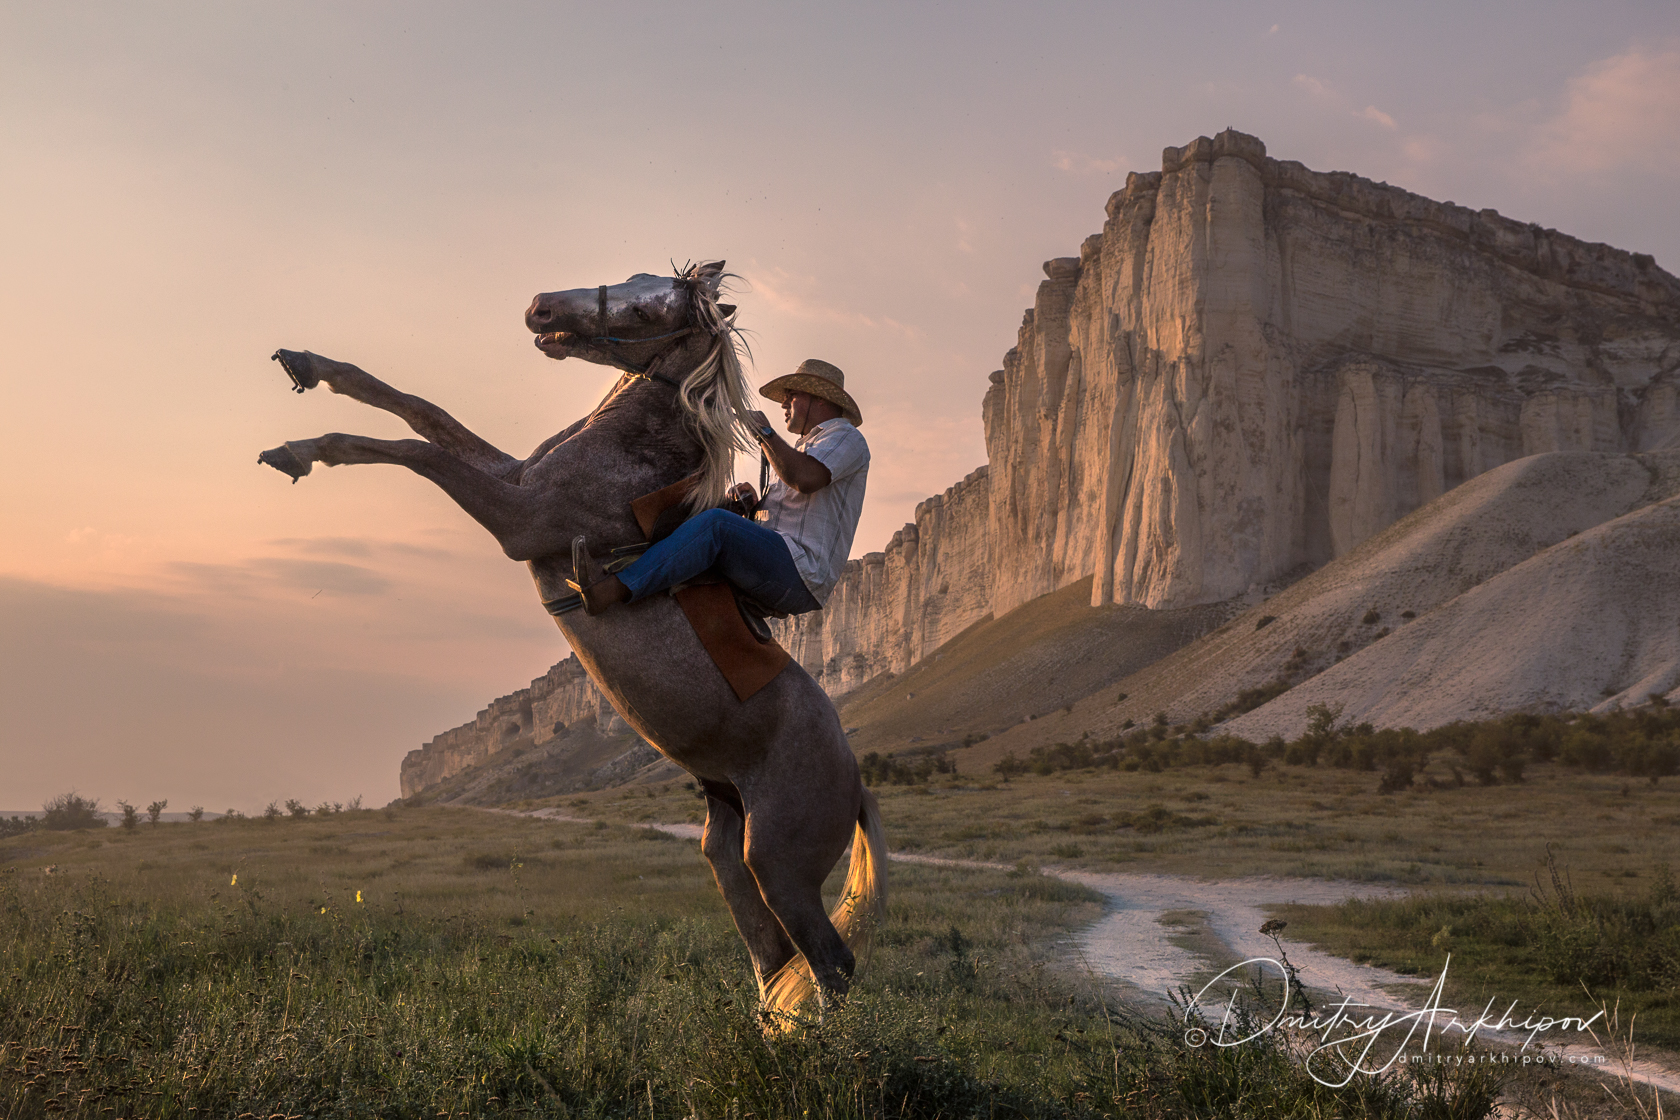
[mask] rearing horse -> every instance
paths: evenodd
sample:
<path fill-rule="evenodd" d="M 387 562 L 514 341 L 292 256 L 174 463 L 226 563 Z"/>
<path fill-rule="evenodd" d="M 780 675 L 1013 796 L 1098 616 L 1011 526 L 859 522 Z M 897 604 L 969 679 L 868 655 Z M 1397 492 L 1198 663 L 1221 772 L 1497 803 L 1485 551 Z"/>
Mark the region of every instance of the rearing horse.
<path fill-rule="evenodd" d="M 554 360 L 575 357 L 626 371 L 597 408 L 520 459 L 501 452 L 428 401 L 400 392 L 355 366 L 299 351 L 275 353 L 300 392 L 319 385 L 399 416 L 422 438 L 391 441 L 334 433 L 264 451 L 258 460 L 299 479 L 315 464 L 390 463 L 406 467 L 439 486 L 494 537 L 508 557 L 528 564 L 541 599 L 551 607 L 570 598 L 571 542 L 581 534 L 597 550 L 642 539 L 631 500 L 695 475 L 687 502 L 692 513 L 720 504 L 728 484 L 747 396 L 734 334 L 734 307 L 718 303 L 723 261 L 688 267 L 673 278 L 639 274 L 620 284 L 539 294 L 525 316 L 538 348 Z M 859 948 L 885 910 L 885 839 L 875 798 L 863 785 L 834 706 L 796 661 L 743 703 L 725 682 L 674 599 L 662 594 L 594 618 L 576 610 L 554 615 L 567 641 L 612 706 L 645 739 L 700 781 L 708 809 L 702 848 L 753 962 L 765 1011 L 783 1023 L 811 994 L 844 997 Z M 850 842 L 852 856 L 842 898 L 832 915 L 825 913 L 819 888 Z"/>

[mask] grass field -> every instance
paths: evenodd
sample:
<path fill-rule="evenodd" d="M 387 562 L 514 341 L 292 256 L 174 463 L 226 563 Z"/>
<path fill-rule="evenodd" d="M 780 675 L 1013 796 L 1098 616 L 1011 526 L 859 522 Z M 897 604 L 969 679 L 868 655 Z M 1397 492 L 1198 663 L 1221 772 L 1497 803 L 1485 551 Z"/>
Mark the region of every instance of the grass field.
<path fill-rule="evenodd" d="M 925 785 L 877 787 L 893 849 L 1008 863 L 1023 859 L 1075 869 L 1160 871 L 1217 878 L 1250 875 L 1307 876 L 1423 887 L 1526 888 L 1543 866 L 1548 846 L 1584 891 L 1643 887 L 1661 862 L 1680 868 L 1680 778 L 1661 783 L 1581 772 L 1551 762 L 1530 765 L 1522 783 L 1379 794 L 1377 773 L 1275 764 L 1256 778 L 1242 765 L 1169 769 L 1159 773 L 1092 770 L 1000 780 L 996 774 L 941 776 Z M 607 791 L 545 801 L 581 815 L 624 821 L 700 821 L 704 804 L 679 781 L 660 786 Z"/>
<path fill-rule="evenodd" d="M 1648 1044 L 1680 1052 L 1680 895 L 1669 867 L 1660 864 L 1642 889 L 1576 891 L 1567 872 L 1554 868 L 1531 892 L 1472 895 L 1425 892 L 1407 898 L 1345 902 L 1335 907 L 1278 907 L 1275 913 L 1291 923 L 1291 935 L 1346 957 L 1413 975 L 1436 976 L 1447 971 L 1446 996 L 1451 1006 L 1481 1009 L 1491 1003 L 1502 1011 L 1509 1003 L 1555 1016 L 1589 1014 L 1598 1006 L 1616 1004 L 1625 1018 L 1638 1024 L 1638 1037 Z"/>
<path fill-rule="evenodd" d="M 1483 1072 L 1366 1078 L 1337 1093 L 1307 1079 L 1282 1038 L 1232 1049 L 1184 1047 L 1181 1030 L 1127 1019 L 1105 1004 L 1099 985 L 1056 967 L 1064 935 L 1098 911 L 1090 892 L 1025 870 L 1012 873 L 894 866 L 891 910 L 868 975 L 848 1003 L 815 1026 L 776 1038 L 762 1031 L 746 959 L 694 845 L 615 825 L 570 825 L 432 808 L 17 836 L 0 843 L 0 1116 L 242 1117 L 523 1115 L 585 1116 L 1485 1116 L 1493 1087 Z"/>

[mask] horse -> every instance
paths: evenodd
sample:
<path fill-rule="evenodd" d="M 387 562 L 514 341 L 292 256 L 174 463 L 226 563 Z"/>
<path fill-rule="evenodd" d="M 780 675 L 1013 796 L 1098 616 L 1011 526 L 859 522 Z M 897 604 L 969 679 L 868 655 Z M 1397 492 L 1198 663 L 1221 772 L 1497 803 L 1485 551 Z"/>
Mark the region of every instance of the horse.
<path fill-rule="evenodd" d="M 581 536 L 594 560 L 607 560 L 611 546 L 642 540 L 631 500 L 690 479 L 681 517 L 722 504 L 733 473 L 734 452 L 750 446 L 744 435 L 747 394 L 732 305 L 718 302 L 728 275 L 716 260 L 678 269 L 673 277 L 639 273 L 622 283 L 538 294 L 525 315 L 537 348 L 553 360 L 578 359 L 619 369 L 623 375 L 594 409 L 520 459 L 497 449 L 432 403 L 398 390 L 354 365 L 304 351 L 279 350 L 275 355 L 299 393 L 319 386 L 397 415 L 421 438 L 389 441 L 333 432 L 262 451 L 258 461 L 298 480 L 320 465 L 387 463 L 403 466 L 437 485 L 494 538 L 508 558 L 527 564 L 539 596 L 591 678 L 628 725 L 699 783 L 708 809 L 701 848 L 751 959 L 766 1022 L 789 1027 L 814 995 L 819 1008 L 846 997 L 859 955 L 886 909 L 886 846 L 878 804 L 864 783 L 831 700 L 795 661 L 744 702 L 730 689 L 672 595 L 658 595 L 593 616 L 573 609 L 574 543 Z M 819 888 L 851 843 L 852 854 L 841 900 L 826 914 Z"/>

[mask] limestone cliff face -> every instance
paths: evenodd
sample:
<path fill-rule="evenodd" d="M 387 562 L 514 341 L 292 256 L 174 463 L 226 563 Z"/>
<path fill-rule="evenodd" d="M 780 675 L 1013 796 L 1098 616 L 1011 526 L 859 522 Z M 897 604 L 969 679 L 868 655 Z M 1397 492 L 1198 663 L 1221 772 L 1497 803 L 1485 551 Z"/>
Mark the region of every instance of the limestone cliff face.
<path fill-rule="evenodd" d="M 914 521 L 895 533 L 886 550 L 850 561 L 824 610 L 794 617 L 781 625 L 779 637 L 791 654 L 833 696 L 841 696 L 883 672 L 898 673 L 991 612 L 990 469 L 983 466 L 949 489 L 918 504 Z"/>
<path fill-rule="evenodd" d="M 850 562 L 824 611 L 783 622 L 779 637 L 798 661 L 836 698 L 884 672 L 900 672 L 970 625 L 1092 575 L 1092 601 L 1171 609 L 1225 601 L 1326 564 L 1458 484 L 1520 457 L 1551 451 L 1641 452 L 1680 445 L 1680 282 L 1644 257 L 1358 178 L 1269 158 L 1259 140 L 1232 131 L 1164 151 L 1162 171 L 1134 175 L 1107 201 L 1107 223 L 1072 256 L 1045 263 L 1046 277 L 982 403 L 988 464 L 924 503 L 884 550 Z M 617 719 L 571 659 L 404 762 L 404 794 L 485 756 L 511 737 L 582 718 Z"/>
<path fill-rule="evenodd" d="M 613 734 L 630 730 L 591 681 L 574 654 L 553 666 L 545 675 L 532 681 L 529 687 L 496 699 L 472 721 L 438 735 L 422 747 L 408 752 L 401 765 L 401 795 L 408 797 L 488 759 L 493 754 L 516 743 L 544 744 L 567 727 L 593 721 L 604 733 Z"/>
<path fill-rule="evenodd" d="M 1258 139 L 1228 132 L 1164 152 L 1162 172 L 1136 175 L 1109 201 L 1104 231 L 1086 240 L 1078 258 L 1055 259 L 984 406 L 992 496 L 993 611 L 999 613 L 1095 572 L 1092 600 L 1166 608 L 1222 600 L 1339 555 L 1446 489 L 1514 458 L 1554 450 L 1638 451 L 1667 446 L 1680 432 L 1675 392 L 1680 358 L 1680 282 L 1643 257 L 1339 173 L 1325 174 L 1267 157 Z"/>

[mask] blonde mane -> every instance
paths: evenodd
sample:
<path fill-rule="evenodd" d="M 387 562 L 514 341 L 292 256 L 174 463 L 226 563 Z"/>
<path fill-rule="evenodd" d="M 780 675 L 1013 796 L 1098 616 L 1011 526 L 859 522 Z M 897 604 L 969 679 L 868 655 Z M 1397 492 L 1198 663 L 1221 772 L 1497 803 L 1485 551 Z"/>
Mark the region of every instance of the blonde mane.
<path fill-rule="evenodd" d="M 720 505 L 734 477 L 734 459 L 736 452 L 750 452 L 755 446 L 747 435 L 748 388 L 740 357 L 741 342 L 734 322 L 734 308 L 725 316 L 719 305 L 719 296 L 725 289 L 725 281 L 739 278 L 724 272 L 722 261 L 694 264 L 677 271 L 677 279 L 689 287 L 691 294 L 691 315 L 696 326 L 715 340 L 711 349 L 698 365 L 683 378 L 678 396 L 687 423 L 703 447 L 705 458 L 686 501 L 691 514 Z"/>

